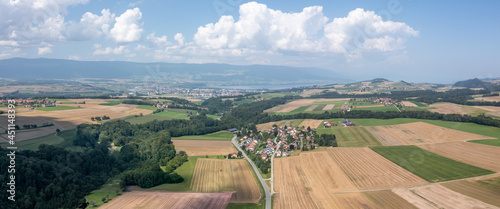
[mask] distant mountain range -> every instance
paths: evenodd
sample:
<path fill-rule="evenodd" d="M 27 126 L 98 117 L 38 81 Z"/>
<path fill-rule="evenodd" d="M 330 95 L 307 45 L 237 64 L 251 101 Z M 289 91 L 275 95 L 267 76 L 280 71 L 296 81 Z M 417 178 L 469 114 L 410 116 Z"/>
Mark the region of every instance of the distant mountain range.
<path fill-rule="evenodd" d="M 57 59 L 49 59 L 41 58 L 37 59 L 15 58 L 10 59 L 0 60 L 0 77 L 18 80 L 18 81 L 64 79 L 90 78 L 109 79 L 147 79 L 168 82 L 174 82 L 215 83 L 218 85 L 251 85 L 274 84 L 311 84 L 342 83 L 353 81 L 335 72 L 326 69 L 280 66 L 258 65 L 252 65 L 206 64 L 156 63 L 144 63 L 117 61 L 80 61 Z"/>

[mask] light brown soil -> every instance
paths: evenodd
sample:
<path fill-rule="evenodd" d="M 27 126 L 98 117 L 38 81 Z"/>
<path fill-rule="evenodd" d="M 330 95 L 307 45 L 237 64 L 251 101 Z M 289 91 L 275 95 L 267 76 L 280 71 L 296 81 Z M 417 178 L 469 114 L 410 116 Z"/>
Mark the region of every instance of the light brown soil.
<path fill-rule="evenodd" d="M 395 146 L 402 145 L 400 141 L 399 141 L 391 135 L 386 132 L 381 128 L 380 129 L 374 126 L 366 126 L 368 127 L 363 127 L 368 131 L 384 145 L 387 146 Z"/>
<path fill-rule="evenodd" d="M 500 102 L 500 96 L 496 96 L 492 97 L 481 97 L 475 98 L 476 100 L 489 101 L 496 102 Z"/>
<path fill-rule="evenodd" d="M 127 209 L 150 208 L 160 208 L 179 209 L 192 208 L 217 209 L 226 208 L 233 192 L 209 193 L 193 193 L 175 192 L 143 191 L 133 191 L 131 192 L 126 192 L 101 206 L 100 209 Z"/>
<path fill-rule="evenodd" d="M 312 105 L 305 110 L 306 111 L 312 111 L 317 107 L 320 105 Z"/>
<path fill-rule="evenodd" d="M 469 164 L 479 167 L 498 172 L 500 172 L 500 147 L 490 146 L 480 144 L 465 142 L 454 142 L 452 143 L 434 144 L 419 146 L 420 147 L 427 150 L 446 157 Z"/>
<path fill-rule="evenodd" d="M 318 126 L 322 124 L 323 120 L 306 119 L 300 123 L 299 126 L 300 127 L 304 126 L 306 129 L 307 127 L 314 128 L 318 128 Z"/>
<path fill-rule="evenodd" d="M 498 208 L 494 206 L 486 203 L 485 203 L 473 198 L 464 195 L 451 190 L 439 184 L 433 184 L 424 186 L 409 188 L 398 188 L 391 190 L 409 202 L 420 208 L 444 208 L 457 209 L 462 208 L 466 209 L 473 208 Z"/>
<path fill-rule="evenodd" d="M 308 106 L 314 103 L 326 102 L 339 101 L 349 100 L 345 98 L 341 98 L 339 99 L 303 99 L 297 100 L 281 105 L 265 110 L 264 112 L 270 112 L 268 113 L 275 112 L 289 112 L 294 110 L 302 106 Z"/>
<path fill-rule="evenodd" d="M 363 204 L 370 205 L 369 201 L 361 195 L 352 193 L 350 194 L 342 194 L 334 195 L 333 192 L 357 190 L 355 186 L 334 160 L 327 152 L 302 152 L 300 156 L 283 158 L 278 158 L 274 160 L 275 182 L 275 191 L 278 193 L 274 200 L 274 208 L 280 209 L 297 208 L 348 208 L 353 206 L 362 207 Z"/>
<path fill-rule="evenodd" d="M 259 186 L 253 174 L 251 169 L 246 160 L 225 160 L 219 159 L 199 158 L 197 161 L 191 184 L 191 188 L 196 192 L 210 192 L 231 191 L 235 191 L 230 200 L 231 203 L 257 203 L 260 199 L 262 197 Z"/>
<path fill-rule="evenodd" d="M 365 195 L 369 200 L 375 204 L 377 208 L 392 209 L 417 209 L 417 207 L 416 207 L 407 201 L 396 194 L 389 190 L 381 190 L 383 191 L 378 191 L 364 192 L 363 195 Z"/>
<path fill-rule="evenodd" d="M 439 143 L 480 139 L 494 139 L 494 138 L 451 129 L 438 126 L 422 122 L 414 122 L 405 124 L 382 126 L 377 126 L 367 129 L 384 144 L 394 144 L 396 139 L 402 145 L 428 144 Z"/>
<path fill-rule="evenodd" d="M 500 117 L 500 107 L 494 106 L 473 106 L 473 107 L 484 110 L 489 111 L 489 112 L 485 114 L 487 114 L 495 116 Z"/>
<path fill-rule="evenodd" d="M 231 143 L 230 141 L 226 141 L 204 140 L 172 140 L 173 144 L 174 144 L 176 149 L 184 151 L 190 156 L 194 156 L 217 155 L 227 155 L 231 153 L 238 152 Z"/>
<path fill-rule="evenodd" d="M 304 97 L 308 97 L 312 95 L 318 94 L 325 90 L 326 89 L 313 89 L 309 90 L 306 90 L 302 92 L 300 96 Z"/>
<path fill-rule="evenodd" d="M 479 181 L 470 179 L 445 183 L 441 184 L 444 186 L 456 192 L 466 195 L 484 202 L 495 206 L 500 207 L 500 187 L 499 183 L 500 178 L 497 177 L 493 179 L 486 179 Z"/>
<path fill-rule="evenodd" d="M 329 104 L 325 106 L 322 110 L 330 110 L 336 105 L 334 104 Z"/>
<path fill-rule="evenodd" d="M 414 185 L 424 184 L 428 182 L 381 156 L 369 148 L 365 147 L 366 148 L 328 148 L 329 153 L 359 189 L 378 189 L 396 187 Z"/>
<path fill-rule="evenodd" d="M 404 106 L 411 107 L 419 107 L 417 105 L 409 101 L 403 101 L 401 102 Z"/>
<path fill-rule="evenodd" d="M 444 103 L 440 104 L 433 104 L 429 106 L 437 108 L 435 109 L 429 109 L 429 111 L 434 112 L 436 112 L 444 114 L 470 114 L 474 113 L 474 111 L 458 106 L 460 105 L 449 103 Z"/>

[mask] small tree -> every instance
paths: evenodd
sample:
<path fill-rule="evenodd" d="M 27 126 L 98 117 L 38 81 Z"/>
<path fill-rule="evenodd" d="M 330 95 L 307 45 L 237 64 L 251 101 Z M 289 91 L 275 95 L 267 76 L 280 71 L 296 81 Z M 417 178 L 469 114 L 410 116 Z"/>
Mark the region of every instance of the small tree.
<path fill-rule="evenodd" d="M 95 118 L 93 117 L 90 118 L 92 119 L 90 120 L 95 121 Z"/>
<path fill-rule="evenodd" d="M 58 134 L 61 130 L 60 129 L 56 129 L 56 131 Z"/>

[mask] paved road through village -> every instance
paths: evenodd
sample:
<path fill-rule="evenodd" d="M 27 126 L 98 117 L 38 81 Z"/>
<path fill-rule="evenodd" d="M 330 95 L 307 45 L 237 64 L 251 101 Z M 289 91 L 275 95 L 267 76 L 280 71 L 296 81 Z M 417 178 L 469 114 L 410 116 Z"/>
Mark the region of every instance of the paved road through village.
<path fill-rule="evenodd" d="M 263 178 L 258 169 L 255 165 L 254 163 L 246 154 L 241 148 L 236 141 L 237 136 L 234 136 L 231 141 L 238 150 L 241 151 L 242 154 L 245 158 L 251 165 L 259 179 L 259 181 L 260 181 L 265 193 L 266 205 L 265 209 L 271 209 L 271 194 Z M 273 183 L 271 180 L 271 184 Z M 271 172 L 273 172 L 272 169 Z"/>

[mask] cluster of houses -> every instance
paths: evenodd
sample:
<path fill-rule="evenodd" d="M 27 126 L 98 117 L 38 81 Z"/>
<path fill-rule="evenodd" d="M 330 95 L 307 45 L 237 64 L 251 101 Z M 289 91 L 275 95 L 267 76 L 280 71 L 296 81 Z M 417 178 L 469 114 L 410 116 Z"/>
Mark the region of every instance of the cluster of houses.
<path fill-rule="evenodd" d="M 387 106 L 390 105 L 399 105 L 400 103 L 396 100 L 389 98 L 374 98 L 372 101 L 372 102 L 377 103 L 381 103 Z"/>
<path fill-rule="evenodd" d="M 342 120 L 340 123 L 345 127 L 351 126 L 355 126 L 355 124 L 349 120 L 345 119 L 347 120 Z"/>

